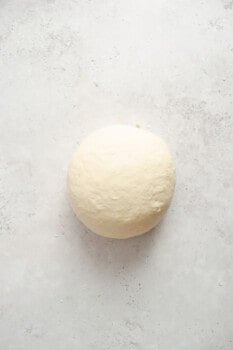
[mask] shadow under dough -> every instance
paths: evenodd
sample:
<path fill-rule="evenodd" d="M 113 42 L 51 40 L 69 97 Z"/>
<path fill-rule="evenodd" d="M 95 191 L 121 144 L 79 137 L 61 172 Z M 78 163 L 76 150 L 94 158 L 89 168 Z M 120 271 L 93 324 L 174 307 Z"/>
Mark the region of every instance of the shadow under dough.
<path fill-rule="evenodd" d="M 153 229 L 146 233 L 132 238 L 124 239 L 117 239 L 107 238 L 97 235 L 84 226 L 73 213 L 70 208 L 70 212 L 67 216 L 70 230 L 69 235 L 73 236 L 71 241 L 77 246 L 77 255 L 81 248 L 82 254 L 87 255 L 89 260 L 91 260 L 95 270 L 100 272 L 106 270 L 106 266 L 113 269 L 124 266 L 126 267 L 133 264 L 135 267 L 145 263 L 145 259 L 149 258 L 150 251 L 155 248 L 156 242 L 163 230 L 163 220 Z"/>

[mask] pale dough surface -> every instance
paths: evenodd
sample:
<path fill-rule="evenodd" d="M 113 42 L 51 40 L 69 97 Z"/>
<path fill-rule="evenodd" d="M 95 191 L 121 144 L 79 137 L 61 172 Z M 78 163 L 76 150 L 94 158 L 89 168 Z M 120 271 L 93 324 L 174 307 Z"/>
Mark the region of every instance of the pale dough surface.
<path fill-rule="evenodd" d="M 160 220 L 168 207 L 172 197 L 175 185 L 175 169 L 169 149 L 161 139 L 150 132 L 132 126 L 114 125 L 94 132 L 83 141 L 75 153 L 70 163 L 68 171 L 68 190 L 71 206 L 78 217 L 86 226 L 99 235 L 121 239 L 139 235 L 146 232 L 159 223 Z"/>

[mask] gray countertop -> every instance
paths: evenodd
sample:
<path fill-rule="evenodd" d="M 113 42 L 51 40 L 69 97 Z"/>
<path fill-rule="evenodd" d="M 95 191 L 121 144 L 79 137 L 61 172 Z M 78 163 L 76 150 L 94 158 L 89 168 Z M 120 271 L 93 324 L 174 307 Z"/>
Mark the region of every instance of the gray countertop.
<path fill-rule="evenodd" d="M 0 350 L 7 350 L 219 350 L 233 350 L 233 343 L 233 96 L 233 0 L 182 0 L 178 1 L 158 0 L 88 0 L 0 0 L 0 265 Z M 68 162 L 78 142 L 91 131 L 103 126 L 116 123 L 137 124 L 163 137 L 170 147 L 177 167 L 177 186 L 173 202 L 165 218 L 156 230 L 138 238 L 121 241 L 105 239 L 92 234 L 78 222 L 67 203 L 66 192 L 66 171 Z"/>

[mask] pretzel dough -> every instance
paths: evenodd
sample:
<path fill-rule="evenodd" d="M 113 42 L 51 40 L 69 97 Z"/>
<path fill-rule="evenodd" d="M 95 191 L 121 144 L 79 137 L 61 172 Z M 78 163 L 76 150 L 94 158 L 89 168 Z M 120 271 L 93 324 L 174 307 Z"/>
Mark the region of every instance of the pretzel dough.
<path fill-rule="evenodd" d="M 150 132 L 131 126 L 117 125 L 104 128 L 93 133 L 84 140 L 75 153 L 68 168 L 68 191 L 71 205 L 78 218 L 92 231 L 103 236 L 121 239 L 139 235 L 146 232 L 158 224 L 168 207 L 172 197 L 175 185 L 175 171 L 171 155 L 168 148 L 164 142 Z"/>

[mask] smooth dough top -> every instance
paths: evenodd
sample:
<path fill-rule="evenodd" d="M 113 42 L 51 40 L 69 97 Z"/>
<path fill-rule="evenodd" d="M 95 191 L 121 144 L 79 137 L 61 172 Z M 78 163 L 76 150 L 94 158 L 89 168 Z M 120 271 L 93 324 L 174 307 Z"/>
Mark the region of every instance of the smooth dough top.
<path fill-rule="evenodd" d="M 169 149 L 161 139 L 150 132 L 131 126 L 115 125 L 94 132 L 83 141 L 75 153 L 70 163 L 68 171 L 68 191 L 71 205 L 75 213 L 84 224 L 94 232 L 103 236 L 115 238 L 126 238 L 139 235 L 148 231 L 158 223 L 168 207 L 172 197 L 175 185 L 175 170 Z"/>

